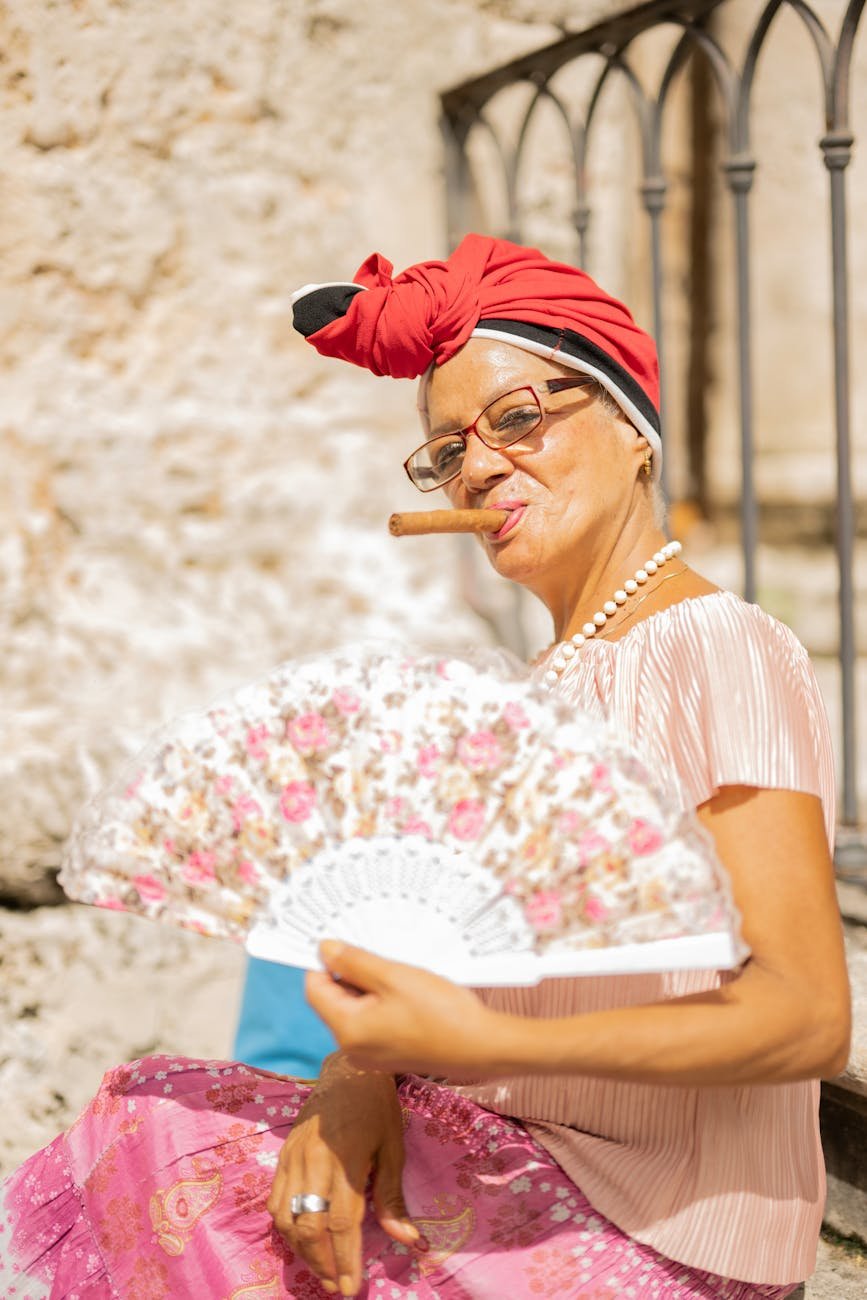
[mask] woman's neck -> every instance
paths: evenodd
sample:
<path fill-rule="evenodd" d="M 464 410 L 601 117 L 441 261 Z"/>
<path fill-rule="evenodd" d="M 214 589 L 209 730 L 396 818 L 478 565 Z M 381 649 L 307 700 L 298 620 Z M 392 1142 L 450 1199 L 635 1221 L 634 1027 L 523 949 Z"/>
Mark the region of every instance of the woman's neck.
<path fill-rule="evenodd" d="M 666 538 L 660 529 L 654 525 L 628 535 L 624 531 L 613 543 L 600 545 L 591 553 L 583 549 L 580 561 L 576 559 L 568 576 L 554 586 L 548 598 L 541 592 L 537 593 L 547 606 L 553 618 L 555 639 L 565 640 L 580 630 L 614 595 L 635 572 L 665 544 Z"/>

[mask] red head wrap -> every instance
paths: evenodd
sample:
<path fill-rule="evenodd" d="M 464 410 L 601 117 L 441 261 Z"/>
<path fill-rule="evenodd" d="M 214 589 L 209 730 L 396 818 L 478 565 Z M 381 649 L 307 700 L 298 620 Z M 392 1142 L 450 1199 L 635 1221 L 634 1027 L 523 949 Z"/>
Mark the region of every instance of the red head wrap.
<path fill-rule="evenodd" d="M 502 339 L 597 377 L 659 452 L 659 386 L 657 353 L 652 339 L 637 326 L 626 306 L 603 291 L 583 270 L 547 259 L 540 251 L 490 237 L 470 233 L 447 260 L 421 262 L 392 277 L 392 263 L 375 253 L 360 267 L 353 283 L 308 286 L 294 296 L 295 325 L 321 354 L 351 361 L 377 374 L 413 379 L 453 356 L 472 335 Z"/>

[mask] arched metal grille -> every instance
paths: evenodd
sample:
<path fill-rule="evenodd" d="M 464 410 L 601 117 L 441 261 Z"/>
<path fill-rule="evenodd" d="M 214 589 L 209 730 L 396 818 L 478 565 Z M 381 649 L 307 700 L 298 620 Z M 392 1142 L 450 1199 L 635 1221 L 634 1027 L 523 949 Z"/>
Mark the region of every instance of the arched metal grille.
<path fill-rule="evenodd" d="M 867 842 L 857 831 L 855 700 L 854 559 L 855 525 L 850 442 L 850 365 L 846 173 L 855 141 L 850 122 L 850 91 L 854 43 L 866 0 L 836 5 L 836 29 L 832 32 L 814 7 L 802 0 L 772 0 L 749 19 L 745 48 L 736 58 L 716 33 L 717 18 L 727 11 L 729 0 L 652 1 L 505 65 L 442 95 L 446 161 L 448 228 L 450 247 L 473 225 L 473 195 L 479 191 L 470 156 L 471 141 L 484 134 L 500 169 L 507 216 L 499 235 L 524 240 L 518 185 L 532 125 L 543 104 L 563 121 L 570 140 L 575 229 L 580 263 L 585 265 L 592 206 L 587 187 L 587 155 L 605 86 L 618 77 L 625 85 L 638 130 L 639 190 L 649 229 L 652 322 L 661 357 L 664 409 L 666 342 L 664 335 L 662 220 L 671 187 L 663 169 L 662 132 L 673 84 L 696 53 L 719 93 L 721 167 L 733 207 L 738 396 L 741 473 L 740 529 L 743 554 L 743 594 L 755 600 L 758 514 L 754 474 L 753 309 L 751 301 L 750 205 L 757 165 L 750 140 L 756 68 L 778 15 L 786 9 L 803 24 L 818 66 L 824 130 L 818 145 L 828 176 L 836 450 L 836 551 L 839 574 L 839 650 L 842 702 L 842 821 L 844 830 L 837 862 L 867 875 Z M 632 56 L 642 35 L 664 26 L 677 29 L 661 74 L 649 86 L 646 68 Z M 529 101 L 511 141 L 489 111 L 498 95 L 521 83 L 530 88 Z M 588 59 L 595 68 L 580 110 L 566 103 L 553 83 L 560 70 Z"/>

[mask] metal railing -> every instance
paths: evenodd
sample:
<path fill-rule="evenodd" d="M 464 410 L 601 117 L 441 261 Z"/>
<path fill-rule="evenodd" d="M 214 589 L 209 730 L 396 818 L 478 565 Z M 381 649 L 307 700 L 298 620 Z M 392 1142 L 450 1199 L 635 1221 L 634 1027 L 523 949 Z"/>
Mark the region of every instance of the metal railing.
<path fill-rule="evenodd" d="M 604 87 L 615 77 L 623 79 L 638 128 L 640 165 L 639 190 L 649 229 L 652 317 L 663 376 L 663 428 L 665 424 L 665 343 L 663 327 L 663 246 L 661 225 L 670 188 L 662 163 L 662 129 L 673 84 L 687 64 L 700 62 L 716 84 L 722 117 L 719 127 L 722 173 L 733 204 L 741 484 L 740 520 L 744 598 L 755 600 L 758 514 L 754 477 L 753 314 L 751 301 L 750 202 L 757 164 L 751 145 L 751 108 L 758 60 L 777 15 L 788 9 L 804 25 L 819 66 L 824 132 L 818 145 L 829 179 L 836 456 L 836 552 L 839 575 L 839 653 L 842 699 L 842 830 L 837 867 L 861 870 L 867 865 L 867 842 L 857 829 L 854 567 L 855 520 L 850 453 L 850 366 L 846 172 L 855 142 L 849 119 L 853 45 L 866 0 L 853 0 L 839 7 L 839 28 L 834 35 L 806 0 L 770 0 L 747 30 L 746 51 L 738 65 L 715 33 L 718 18 L 730 10 L 729 0 L 652 0 L 447 91 L 442 97 L 449 243 L 453 247 L 473 223 L 472 205 L 478 190 L 468 146 L 478 132 L 488 137 L 500 169 L 508 213 L 503 236 L 523 241 L 518 182 L 532 121 L 543 102 L 555 111 L 569 132 L 575 223 L 580 264 L 586 265 L 591 206 L 586 179 L 587 152 Z M 676 31 L 661 75 L 649 90 L 632 57 L 638 37 L 665 24 Z M 560 69 L 589 58 L 595 66 L 582 110 L 569 109 L 551 82 Z M 510 142 L 489 111 L 497 95 L 522 83 L 530 88 L 529 102 Z"/>

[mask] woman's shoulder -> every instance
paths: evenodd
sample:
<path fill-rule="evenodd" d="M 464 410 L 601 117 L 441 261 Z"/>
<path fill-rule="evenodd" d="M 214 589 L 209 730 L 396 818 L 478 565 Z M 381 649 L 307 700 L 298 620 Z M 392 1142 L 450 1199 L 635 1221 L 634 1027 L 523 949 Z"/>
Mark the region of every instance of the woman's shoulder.
<path fill-rule="evenodd" d="M 663 736 L 659 742 L 673 757 L 679 776 L 696 807 L 724 785 L 738 784 L 805 791 L 823 799 L 829 835 L 833 832 L 834 800 L 833 758 L 826 712 L 816 676 L 805 648 L 787 624 L 730 591 L 718 590 L 674 603 L 643 621 L 644 639 L 635 641 L 636 653 L 620 666 L 634 686 L 635 713 L 643 719 L 645 727 Z"/>
<path fill-rule="evenodd" d="M 734 592 L 718 588 L 676 602 L 653 614 L 634 628 L 633 635 L 643 634 L 647 649 L 663 654 L 675 652 L 691 658 L 704 660 L 722 658 L 730 662 L 761 651 L 763 658 L 782 658 L 792 663 L 804 664 L 808 661 L 807 651 L 791 628 L 756 604 L 745 600 Z"/>
<path fill-rule="evenodd" d="M 676 703 L 694 699 L 702 712 L 712 706 L 714 713 L 743 710 L 749 698 L 762 697 L 780 711 L 801 713 L 804 708 L 817 719 L 824 711 L 816 675 L 806 649 L 790 627 L 757 605 L 728 590 L 718 589 L 686 598 L 649 616 L 633 630 L 631 652 L 625 639 L 621 644 L 625 655 L 618 666 L 640 680 L 639 693 L 645 698 Z"/>

